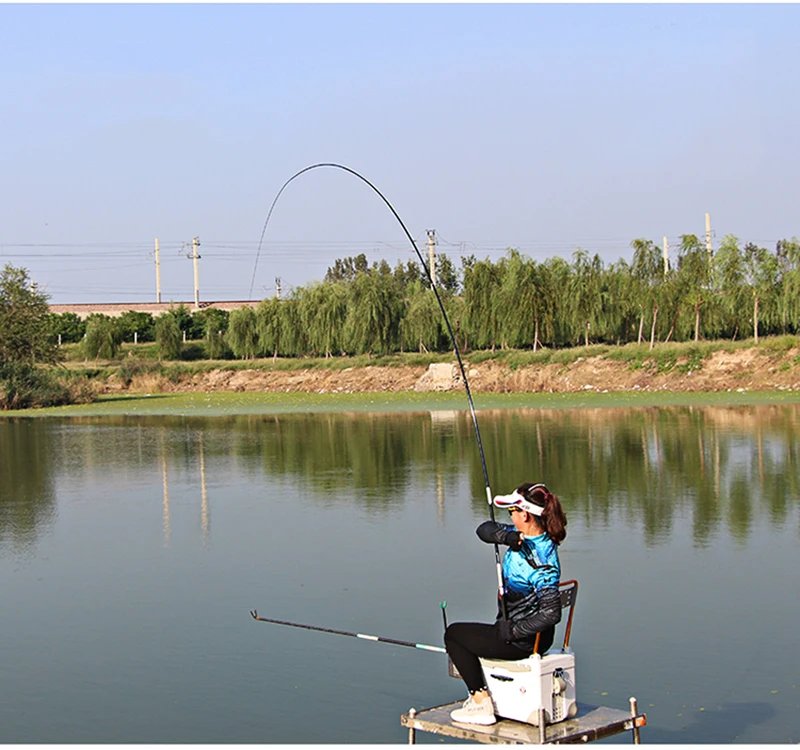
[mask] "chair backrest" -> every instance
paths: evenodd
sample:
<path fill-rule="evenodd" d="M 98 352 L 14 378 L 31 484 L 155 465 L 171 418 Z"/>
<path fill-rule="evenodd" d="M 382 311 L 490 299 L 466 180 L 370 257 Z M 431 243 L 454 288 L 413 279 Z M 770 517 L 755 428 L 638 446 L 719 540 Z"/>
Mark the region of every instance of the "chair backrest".
<path fill-rule="evenodd" d="M 559 583 L 559 590 L 562 610 L 569 608 L 569 613 L 565 630 L 562 650 L 568 648 L 571 631 L 578 588 L 578 584 L 577 580 L 573 579 Z M 533 651 L 534 655 L 538 653 L 541 633 L 537 633 Z"/>

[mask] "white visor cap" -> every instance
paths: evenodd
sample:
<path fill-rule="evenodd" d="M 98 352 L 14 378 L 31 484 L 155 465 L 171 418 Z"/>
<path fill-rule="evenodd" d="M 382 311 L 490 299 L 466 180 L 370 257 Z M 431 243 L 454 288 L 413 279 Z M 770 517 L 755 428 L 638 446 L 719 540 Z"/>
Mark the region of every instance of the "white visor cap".
<path fill-rule="evenodd" d="M 495 496 L 493 502 L 496 507 L 507 509 L 515 507 L 533 514 L 537 516 L 541 516 L 543 512 L 544 508 L 530 502 L 515 490 L 512 494 L 506 495 Z"/>

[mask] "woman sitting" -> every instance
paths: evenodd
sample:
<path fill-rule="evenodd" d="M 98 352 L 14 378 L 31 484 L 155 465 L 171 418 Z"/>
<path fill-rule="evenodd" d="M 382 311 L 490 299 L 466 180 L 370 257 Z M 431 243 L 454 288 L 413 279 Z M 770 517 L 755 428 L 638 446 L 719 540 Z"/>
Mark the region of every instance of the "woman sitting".
<path fill-rule="evenodd" d="M 494 497 L 494 504 L 509 511 L 513 525 L 486 521 L 475 530 L 481 541 L 509 546 L 503 558 L 504 601 L 507 616 L 503 618 L 503 602 L 499 602 L 497 621 L 493 624 L 473 623 L 454 623 L 447 628 L 444 638 L 446 650 L 467 686 L 469 696 L 461 708 L 451 712 L 451 718 L 458 722 L 488 725 L 496 722 L 494 710 L 478 657 L 505 660 L 518 660 L 531 656 L 537 634 L 541 633 L 538 652 L 543 653 L 552 645 L 556 624 L 561 620 L 561 606 L 559 590 L 560 570 L 557 547 L 565 538 L 567 520 L 559 500 L 542 484 L 524 483 L 509 495 Z"/>

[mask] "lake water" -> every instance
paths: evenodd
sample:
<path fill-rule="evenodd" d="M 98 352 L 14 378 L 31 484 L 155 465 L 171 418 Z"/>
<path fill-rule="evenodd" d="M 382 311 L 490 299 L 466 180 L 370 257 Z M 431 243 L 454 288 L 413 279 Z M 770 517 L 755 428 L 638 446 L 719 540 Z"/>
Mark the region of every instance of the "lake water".
<path fill-rule="evenodd" d="M 478 450 L 467 412 L 433 412 L 391 414 L 299 414 L 208 418 L 131 416 L 0 421 L 0 741 L 7 743 L 404 743 L 400 713 L 463 698 L 462 683 L 447 676 L 446 658 L 439 654 L 255 622 L 248 610 L 273 618 L 441 646 L 443 599 L 450 621 L 493 619 L 495 590 L 493 548 L 478 541 L 473 529 L 488 515 Z M 649 717 L 644 742 L 703 743 L 800 742 L 800 635 L 797 576 L 800 569 L 800 406 L 492 411 L 478 414 L 493 491 L 506 493 L 523 481 L 544 481 L 561 497 L 570 521 L 561 553 L 563 576 L 581 582 L 573 632 L 579 701 L 626 709 L 632 694 Z"/>

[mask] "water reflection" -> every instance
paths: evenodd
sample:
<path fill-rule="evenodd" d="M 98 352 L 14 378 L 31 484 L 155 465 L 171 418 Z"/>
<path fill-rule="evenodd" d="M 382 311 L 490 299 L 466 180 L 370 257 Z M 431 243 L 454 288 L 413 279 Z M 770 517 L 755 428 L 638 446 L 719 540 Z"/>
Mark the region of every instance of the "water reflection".
<path fill-rule="evenodd" d="M 163 525 L 164 547 L 169 546 L 171 521 L 170 517 L 169 498 L 168 473 L 167 466 L 166 441 L 165 436 L 166 428 L 161 429 L 161 458 L 163 486 Z"/>
<path fill-rule="evenodd" d="M 450 599 L 454 618 L 484 618 L 492 614 L 495 583 L 490 551 L 472 533 L 487 513 L 479 455 L 468 412 L 304 415 L 215 418 L 100 418 L 0 421 L 0 583 L 5 596 L 0 612 L 0 673 L 9 676 L 0 713 L 5 738 L 14 742 L 400 742 L 404 737 L 395 717 L 410 705 L 433 705 L 460 697 L 460 689 L 428 655 L 366 648 L 354 639 L 312 640 L 293 629 L 265 630 L 253 624 L 246 610 L 256 605 L 286 619 L 433 643 L 441 637 L 439 600 Z M 785 742 L 797 737 L 797 640 L 793 599 L 785 594 L 798 551 L 798 406 L 782 407 L 480 412 L 483 442 L 495 491 L 506 491 L 523 478 L 545 478 L 565 501 L 571 525 L 562 563 L 584 592 L 574 642 L 581 659 L 581 700 L 622 707 L 636 694 L 649 717 L 647 739 L 659 742 Z M 752 592 L 763 592 L 770 614 L 745 602 Z M 307 722 L 310 705 L 319 721 Z"/>
<path fill-rule="evenodd" d="M 161 475 L 163 544 L 169 546 L 173 520 L 170 504 L 170 478 L 178 472 L 197 495 L 201 538 L 207 543 L 211 531 L 206 472 L 235 471 L 257 477 L 284 477 L 296 482 L 311 502 L 338 503 L 337 490 L 343 483 L 357 491 L 360 501 L 379 510 L 397 502 L 397 488 L 408 487 L 412 475 L 431 480 L 440 521 L 444 516 L 448 494 L 462 476 L 468 476 L 476 512 L 483 512 L 485 497 L 481 467 L 471 421 L 466 411 L 398 414 L 331 413 L 205 418 L 171 417 L 92 417 L 63 420 L 0 421 L 0 543 L 19 551 L 50 525 L 56 511 L 54 486 L 61 480 L 89 481 L 94 476 L 111 476 L 122 486 L 140 481 L 142 476 Z M 484 411 L 478 416 L 493 489 L 504 492 L 523 479 L 547 480 L 563 499 L 569 513 L 595 526 L 609 525 L 618 516 L 640 528 L 648 545 L 658 545 L 673 535 L 673 518 L 690 510 L 693 545 L 704 547 L 714 535 L 727 531 L 735 540 L 745 541 L 757 515 L 765 515 L 776 529 L 784 526 L 798 496 L 798 405 L 738 407 Z"/>
<path fill-rule="evenodd" d="M 203 540 L 207 544 L 209 534 L 210 524 L 205 465 L 205 454 L 203 438 L 203 433 L 199 431 L 198 436 L 200 467 L 201 491 L 201 525 Z"/>
<path fill-rule="evenodd" d="M 53 522 L 57 514 L 56 497 L 50 445 L 42 439 L 42 431 L 27 420 L 0 421 L 0 553 L 9 550 L 16 555 L 27 555 L 35 544 L 38 535 L 44 533 Z"/>

